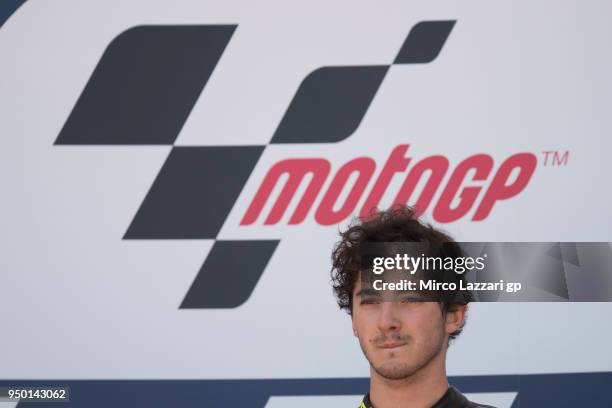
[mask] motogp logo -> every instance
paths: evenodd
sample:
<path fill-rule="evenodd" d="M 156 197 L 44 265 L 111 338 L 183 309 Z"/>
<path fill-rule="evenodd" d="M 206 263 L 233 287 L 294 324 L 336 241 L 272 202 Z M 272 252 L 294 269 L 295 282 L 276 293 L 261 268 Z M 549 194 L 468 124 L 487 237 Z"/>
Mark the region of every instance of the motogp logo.
<path fill-rule="evenodd" d="M 122 239 L 212 239 L 214 244 L 179 308 L 232 308 L 243 304 L 250 296 L 280 240 L 219 240 L 218 234 L 267 145 L 231 146 L 174 146 L 175 141 L 234 33 L 237 25 L 165 25 L 134 27 L 118 35 L 107 47 L 56 140 L 54 145 L 164 145 L 172 147 L 165 162 L 126 231 Z M 330 172 L 330 162 L 323 158 L 291 158 L 278 162 L 270 168 L 239 224 L 246 228 L 256 222 L 281 175 L 288 174 L 288 180 L 264 222 L 269 225 L 278 223 L 306 173 L 314 175 L 288 223 L 301 224 L 319 194 L 323 197 L 313 216 L 320 225 L 336 224 L 352 215 L 360 198 L 368 194 L 360 213 L 364 215 L 380 201 L 394 175 L 405 172 L 405 179 L 393 202 L 412 202 L 422 212 L 433 204 L 433 218 L 439 222 L 451 222 L 461 218 L 475 205 L 474 221 L 485 220 L 497 202 L 514 197 L 528 184 L 536 165 L 535 155 L 528 153 L 519 153 L 509 157 L 496 168 L 492 156 L 480 154 L 469 157 L 452 168 L 447 158 L 439 155 L 416 161 L 407 156 L 409 144 L 394 147 L 370 191 L 364 191 L 377 166 L 371 157 L 359 157 L 344 164 L 334 176 L 326 192 L 320 190 Z M 359 126 L 391 65 L 352 66 L 323 66 L 308 74 L 299 86 L 268 144 L 335 143 L 349 138 Z M 436 60 L 456 21 L 423 21 L 412 27 L 392 64 L 425 64 Z M 344 202 L 336 209 L 340 193 L 354 172 L 358 177 Z M 416 185 L 427 172 L 428 178 L 425 187 L 418 198 L 411 197 Z M 451 175 L 445 186 L 439 184 L 449 170 Z M 431 203 L 438 188 L 443 190 L 436 203 Z M 488 186 L 476 185 L 487 181 L 490 175 L 492 179 Z M 216 273 L 222 270 L 233 270 L 232 274 Z"/>
<path fill-rule="evenodd" d="M 250 225 L 256 220 L 282 175 L 288 174 L 288 180 L 265 221 L 266 225 L 276 224 L 280 220 L 305 176 L 309 173 L 313 175 L 288 224 L 298 224 L 303 221 L 329 174 L 331 166 L 328 160 L 322 158 L 284 159 L 270 169 L 242 220 L 240 225 Z M 337 224 L 352 214 L 376 168 L 376 162 L 371 157 L 361 157 L 349 161 L 338 170 L 315 213 L 315 220 L 322 225 Z M 483 186 L 462 186 L 472 170 L 471 182 L 487 180 L 494 166 L 494 159 L 488 154 L 477 154 L 464 159 L 451 171 L 451 175 L 433 211 L 433 219 L 442 223 L 454 221 L 462 217 L 472 208 Z M 497 201 L 513 197 L 526 187 L 535 169 L 538 160 L 533 153 L 518 153 L 507 158 L 496 171 L 472 219 L 478 221 L 485 219 Z M 420 214 L 428 208 L 444 176 L 449 170 L 449 161 L 445 156 L 435 155 L 414 163 L 396 194 L 394 204 L 408 202 L 421 179 L 429 173 L 426 184 L 414 205 Z M 361 217 L 367 217 L 373 207 L 377 206 L 395 174 L 404 172 L 412 159 L 404 156 L 410 145 L 399 145 L 391 153 L 360 211 Z M 334 209 L 349 178 L 353 173 L 358 173 L 357 179 L 340 209 Z M 457 197 L 459 204 L 453 208 L 452 203 Z M 511 181 L 515 169 L 519 174 Z"/>

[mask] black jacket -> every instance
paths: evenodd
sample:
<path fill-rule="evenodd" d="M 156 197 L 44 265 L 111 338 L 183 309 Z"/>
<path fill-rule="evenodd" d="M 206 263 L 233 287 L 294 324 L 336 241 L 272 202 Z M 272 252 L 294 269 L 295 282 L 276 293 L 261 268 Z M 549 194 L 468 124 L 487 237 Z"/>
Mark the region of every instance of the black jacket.
<path fill-rule="evenodd" d="M 469 401 L 462 393 L 452 386 L 450 386 L 447 391 L 431 408 L 496 408 L 486 405 L 482 405 Z M 372 404 L 369 397 L 369 393 L 364 396 L 364 398 L 358 408 L 375 408 Z"/>

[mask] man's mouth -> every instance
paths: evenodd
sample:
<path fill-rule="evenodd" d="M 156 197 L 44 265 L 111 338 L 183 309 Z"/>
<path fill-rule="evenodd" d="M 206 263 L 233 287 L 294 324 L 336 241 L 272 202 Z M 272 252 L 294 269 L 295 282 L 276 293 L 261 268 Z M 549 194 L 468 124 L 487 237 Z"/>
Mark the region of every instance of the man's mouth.
<path fill-rule="evenodd" d="M 400 347 L 406 344 L 405 342 L 386 342 L 381 344 L 377 347 L 384 349 L 391 349 L 395 348 Z"/>

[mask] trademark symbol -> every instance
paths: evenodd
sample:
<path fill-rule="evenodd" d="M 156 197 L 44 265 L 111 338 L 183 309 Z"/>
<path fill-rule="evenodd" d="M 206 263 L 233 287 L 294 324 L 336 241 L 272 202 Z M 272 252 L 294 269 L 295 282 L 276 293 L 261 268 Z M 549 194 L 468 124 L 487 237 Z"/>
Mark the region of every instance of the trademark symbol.
<path fill-rule="evenodd" d="M 544 166 L 552 167 L 556 167 L 565 166 L 568 164 L 569 154 L 569 149 L 562 152 L 557 150 L 549 150 L 547 151 L 542 151 L 544 162 Z"/>

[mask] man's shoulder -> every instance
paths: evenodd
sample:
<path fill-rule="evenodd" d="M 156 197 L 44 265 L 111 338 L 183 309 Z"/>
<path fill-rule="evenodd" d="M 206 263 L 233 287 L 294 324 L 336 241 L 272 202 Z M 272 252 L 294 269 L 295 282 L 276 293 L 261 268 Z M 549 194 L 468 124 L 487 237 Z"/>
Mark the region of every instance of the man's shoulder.
<path fill-rule="evenodd" d="M 497 408 L 489 405 L 484 405 L 476 403 L 473 402 L 468 400 L 469 405 L 465 406 L 468 408 Z"/>
<path fill-rule="evenodd" d="M 432 408 L 497 408 L 487 405 L 480 404 L 469 400 L 457 389 L 453 386 L 449 386 L 448 390 L 439 402 L 435 404 Z"/>
<path fill-rule="evenodd" d="M 467 408 L 497 408 L 492 406 L 480 404 L 469 400 L 458 390 L 452 386 L 449 387 L 449 392 L 452 393 L 454 398 L 449 402 L 448 407 Z M 446 408 L 448 405 L 442 405 L 439 407 L 436 405 L 431 408 Z"/>
<path fill-rule="evenodd" d="M 489 405 L 484 405 L 467 400 L 468 404 L 467 406 L 466 404 L 466 408 L 497 408 Z"/>

